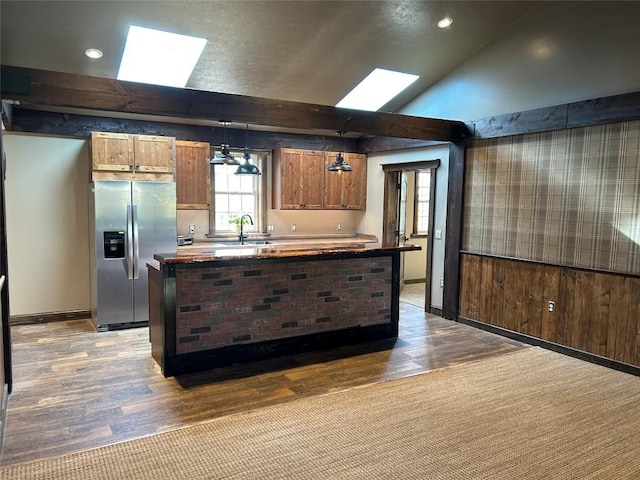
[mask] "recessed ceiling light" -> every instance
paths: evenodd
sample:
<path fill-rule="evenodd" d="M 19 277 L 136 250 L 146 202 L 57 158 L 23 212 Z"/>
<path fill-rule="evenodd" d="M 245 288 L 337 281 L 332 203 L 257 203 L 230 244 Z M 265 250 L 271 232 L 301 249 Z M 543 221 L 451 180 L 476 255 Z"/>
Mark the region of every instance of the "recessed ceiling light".
<path fill-rule="evenodd" d="M 376 68 L 337 104 L 336 107 L 357 109 L 371 111 L 376 111 L 397 95 L 415 81 L 420 76 L 416 75 Z"/>
<path fill-rule="evenodd" d="M 207 42 L 207 39 L 188 36 L 136 26 L 130 26 L 123 55 L 117 77 L 118 80 L 130 81 L 184 88 Z"/>
<path fill-rule="evenodd" d="M 98 59 L 102 57 L 103 56 L 103 52 L 101 50 L 93 48 L 88 48 L 90 49 L 85 50 L 85 55 L 90 58 L 93 59 Z"/>
<path fill-rule="evenodd" d="M 438 21 L 437 26 L 440 28 L 446 28 L 450 26 L 453 22 L 453 19 L 449 17 L 445 17 Z"/>

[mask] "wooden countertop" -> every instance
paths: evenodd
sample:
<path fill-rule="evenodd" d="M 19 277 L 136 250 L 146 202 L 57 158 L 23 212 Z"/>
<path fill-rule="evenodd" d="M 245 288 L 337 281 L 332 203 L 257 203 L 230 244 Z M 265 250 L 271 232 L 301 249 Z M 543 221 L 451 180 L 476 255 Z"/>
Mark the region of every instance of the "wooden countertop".
<path fill-rule="evenodd" d="M 337 255 L 348 253 L 355 254 L 365 254 L 379 252 L 407 251 L 420 250 L 420 246 L 406 244 L 398 247 L 385 247 L 378 244 L 353 243 L 349 244 L 341 243 L 326 243 L 317 244 L 279 244 L 222 246 L 215 244 L 208 245 L 204 244 L 191 246 L 187 249 L 180 249 L 176 252 L 154 254 L 154 258 L 164 264 L 187 264 L 248 259 L 288 258 L 295 257 L 326 256 Z"/>

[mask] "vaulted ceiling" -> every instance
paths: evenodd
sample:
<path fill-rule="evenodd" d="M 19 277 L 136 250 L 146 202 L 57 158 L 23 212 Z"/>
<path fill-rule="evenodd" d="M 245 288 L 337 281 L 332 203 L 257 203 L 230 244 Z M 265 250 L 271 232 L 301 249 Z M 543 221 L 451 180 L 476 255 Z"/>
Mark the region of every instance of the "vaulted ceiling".
<path fill-rule="evenodd" d="M 402 0 L 398 1 L 252 1 L 247 0 L 101 1 L 23 1 L 2 0 L 0 4 L 1 24 L 1 64 L 111 78 L 115 79 L 129 26 L 136 25 L 207 38 L 208 43 L 186 87 L 195 89 L 333 106 L 376 66 L 420 75 L 420 79 L 403 94 L 383 107 L 383 111 L 394 112 L 511 27 L 514 22 L 532 10 L 540 2 L 446 1 Z M 104 58 L 92 61 L 83 54 L 89 47 L 102 49 Z M 447 29 L 439 29 L 435 23 L 444 16 L 451 16 L 455 22 Z"/>

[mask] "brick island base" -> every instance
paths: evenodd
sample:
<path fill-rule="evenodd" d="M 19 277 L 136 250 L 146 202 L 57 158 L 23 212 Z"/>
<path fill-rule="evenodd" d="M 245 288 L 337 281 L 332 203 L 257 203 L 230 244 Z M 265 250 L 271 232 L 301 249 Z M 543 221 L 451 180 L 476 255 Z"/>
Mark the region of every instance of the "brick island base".
<path fill-rule="evenodd" d="M 396 338 L 398 333 L 399 301 L 399 250 L 372 251 L 279 258 L 234 258 L 188 263 L 160 263 L 160 269 L 149 266 L 150 332 L 153 358 L 158 362 L 165 377 L 212 369 L 218 367 L 383 338 Z"/>

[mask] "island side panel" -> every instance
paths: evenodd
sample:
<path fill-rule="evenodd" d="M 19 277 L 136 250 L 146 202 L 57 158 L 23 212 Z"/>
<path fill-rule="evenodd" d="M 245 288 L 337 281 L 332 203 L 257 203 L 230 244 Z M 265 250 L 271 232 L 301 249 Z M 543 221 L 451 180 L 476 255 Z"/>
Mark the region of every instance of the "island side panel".
<path fill-rule="evenodd" d="M 163 315 L 164 311 L 164 302 L 162 293 L 163 283 L 162 274 L 158 266 L 147 265 L 148 273 L 148 287 L 149 309 L 149 340 L 152 345 L 152 357 L 160 364 L 162 364 L 164 337 Z"/>
<path fill-rule="evenodd" d="M 394 324 L 397 336 L 398 305 L 395 262 L 398 253 L 392 255 L 321 260 L 304 260 L 284 263 L 259 261 L 238 265 L 226 265 L 222 262 L 187 268 L 178 268 L 176 272 L 176 326 L 175 347 L 177 355 L 215 349 L 233 345 L 248 344 L 349 328 L 388 324 Z"/>
<path fill-rule="evenodd" d="M 160 366 L 162 371 L 165 371 L 167 360 L 175 355 L 175 269 L 174 265 L 162 265 L 158 266 L 148 265 L 149 315 L 149 339 L 151 343 L 151 350 L 152 356 Z"/>

